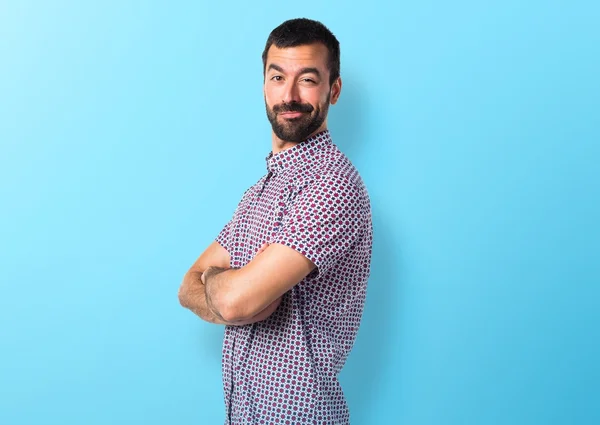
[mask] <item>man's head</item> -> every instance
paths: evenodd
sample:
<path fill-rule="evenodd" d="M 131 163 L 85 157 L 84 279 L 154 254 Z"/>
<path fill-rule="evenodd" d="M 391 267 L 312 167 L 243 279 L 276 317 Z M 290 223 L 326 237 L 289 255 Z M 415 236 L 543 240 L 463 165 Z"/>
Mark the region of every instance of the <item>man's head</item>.
<path fill-rule="evenodd" d="M 267 114 L 275 135 L 283 142 L 300 142 L 313 134 L 326 128 L 326 121 L 329 105 L 336 103 L 341 90 L 339 41 L 321 22 L 305 19 L 294 19 L 285 22 L 271 32 L 262 55 L 265 79 L 264 91 Z"/>

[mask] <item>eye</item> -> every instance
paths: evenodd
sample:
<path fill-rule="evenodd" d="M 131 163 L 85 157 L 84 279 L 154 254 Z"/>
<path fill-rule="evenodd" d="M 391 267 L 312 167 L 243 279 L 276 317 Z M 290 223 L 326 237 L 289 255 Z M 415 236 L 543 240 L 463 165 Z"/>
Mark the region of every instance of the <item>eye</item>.
<path fill-rule="evenodd" d="M 272 79 L 270 80 L 275 81 L 282 81 L 282 76 L 278 75 L 276 75 L 270 78 Z"/>
<path fill-rule="evenodd" d="M 309 78 L 303 78 L 302 81 L 308 83 L 312 84 L 316 84 L 316 83 L 313 79 Z"/>

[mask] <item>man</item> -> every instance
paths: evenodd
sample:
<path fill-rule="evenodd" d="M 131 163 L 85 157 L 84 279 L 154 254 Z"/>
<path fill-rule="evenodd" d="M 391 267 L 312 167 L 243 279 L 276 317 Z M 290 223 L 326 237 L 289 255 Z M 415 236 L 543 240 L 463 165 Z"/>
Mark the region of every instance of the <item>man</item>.
<path fill-rule="evenodd" d="M 348 159 L 333 142 L 327 127 L 328 107 L 338 101 L 342 86 L 339 70 L 339 43 L 332 33 L 318 21 L 295 19 L 283 23 L 270 34 L 263 54 L 264 92 L 267 115 L 272 127 L 272 150 L 266 159 L 268 173 L 245 192 L 232 218 L 185 275 L 179 294 L 180 303 L 208 322 L 226 325 L 223 348 L 223 374 L 227 424 L 349 424 L 349 411 L 337 377 L 353 345 L 362 315 L 371 260 L 372 232 L 370 201 L 361 177 Z"/>

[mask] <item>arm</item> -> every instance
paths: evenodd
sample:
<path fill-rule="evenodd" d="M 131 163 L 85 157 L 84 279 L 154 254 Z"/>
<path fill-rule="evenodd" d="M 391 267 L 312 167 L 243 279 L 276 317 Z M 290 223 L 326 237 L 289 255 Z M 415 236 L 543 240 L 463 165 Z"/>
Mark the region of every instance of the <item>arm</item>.
<path fill-rule="evenodd" d="M 218 324 L 229 324 L 213 313 L 208 307 L 206 301 L 205 288 L 200 279 L 202 272 L 189 270 L 185 275 L 178 293 L 180 304 L 184 307 L 190 310 L 202 319 L 208 322 Z"/>
<path fill-rule="evenodd" d="M 239 325 L 243 325 L 261 321 L 267 318 L 276 310 L 282 299 L 276 299 L 263 310 L 256 315 L 243 321 L 227 321 L 214 312 L 208 307 L 205 290 L 205 286 L 201 279 L 203 272 L 213 265 L 221 270 L 225 270 L 229 267 L 230 259 L 229 253 L 220 245 L 214 241 L 196 261 L 185 275 L 179 290 L 179 300 L 182 306 L 189 309 L 205 321 L 217 324 Z"/>
<path fill-rule="evenodd" d="M 261 255 L 256 257 L 244 267 L 237 269 L 230 269 L 210 267 L 205 271 L 202 278 L 205 283 L 207 307 L 217 316 L 228 322 L 243 322 L 251 319 L 269 307 L 306 276 L 315 268 L 314 264 L 303 255 L 293 249 L 281 244 L 275 244 L 268 246 Z"/>
<path fill-rule="evenodd" d="M 260 312 L 315 270 L 321 275 L 327 274 L 331 269 L 359 238 L 367 234 L 370 221 L 370 206 L 367 193 L 363 187 L 342 176 L 332 174 L 324 176 L 303 188 L 296 196 L 279 230 L 263 253 L 242 268 L 236 269 L 220 270 L 209 268 L 204 274 L 207 302 L 213 311 L 228 321 L 247 320 Z M 331 199 L 327 202 L 315 202 L 322 197 Z"/>

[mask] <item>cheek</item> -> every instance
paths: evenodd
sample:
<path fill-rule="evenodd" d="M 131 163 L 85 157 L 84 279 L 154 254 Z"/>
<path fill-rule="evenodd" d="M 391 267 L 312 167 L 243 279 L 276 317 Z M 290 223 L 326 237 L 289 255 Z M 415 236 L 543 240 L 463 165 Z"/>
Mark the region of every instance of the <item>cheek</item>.
<path fill-rule="evenodd" d="M 309 104 L 316 108 L 322 105 L 326 100 L 326 96 L 327 95 L 323 96 L 320 91 L 314 90 L 306 90 L 300 93 L 302 103 Z"/>
<path fill-rule="evenodd" d="M 263 87 L 263 91 L 265 98 L 269 100 L 273 98 L 274 90 L 272 86 L 266 85 Z"/>
<path fill-rule="evenodd" d="M 267 92 L 265 92 L 265 101 L 266 105 L 269 109 L 273 109 L 271 108 L 278 102 L 274 102 L 273 99 L 272 95 L 271 95 Z"/>
<path fill-rule="evenodd" d="M 281 103 L 284 96 L 284 94 L 280 92 L 282 91 L 275 88 L 265 88 L 264 92 L 265 96 L 266 102 L 269 107 L 273 107 L 273 106 Z"/>
<path fill-rule="evenodd" d="M 329 91 L 327 90 L 322 90 L 324 91 L 319 91 L 318 97 L 318 101 L 319 105 L 324 105 L 328 103 L 328 99 Z"/>

